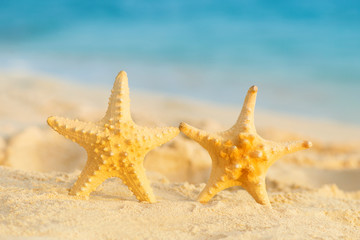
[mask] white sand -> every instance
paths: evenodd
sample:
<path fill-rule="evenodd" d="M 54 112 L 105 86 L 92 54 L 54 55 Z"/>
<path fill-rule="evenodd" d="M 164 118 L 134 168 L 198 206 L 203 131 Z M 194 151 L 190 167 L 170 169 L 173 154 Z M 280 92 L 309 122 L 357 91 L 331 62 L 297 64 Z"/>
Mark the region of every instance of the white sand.
<path fill-rule="evenodd" d="M 0 239 L 360 239 L 360 127 L 278 114 L 257 109 L 255 115 L 257 129 L 264 138 L 275 140 L 306 139 L 314 142 L 314 148 L 284 157 L 269 169 L 267 183 L 272 209 L 257 204 L 247 192 L 238 187 L 223 191 L 207 204 L 203 205 L 195 201 L 208 177 L 211 161 L 206 151 L 182 134 L 167 144 L 150 152 L 144 163 L 159 203 L 151 204 L 139 203 L 127 188 L 119 179 L 109 179 L 91 194 L 90 200 L 77 200 L 67 194 L 69 189 L 74 182 L 86 160 L 86 153 L 82 148 L 52 131 L 46 124 L 46 119 L 50 114 L 89 120 L 99 120 L 105 112 L 110 89 L 95 89 L 62 83 L 48 77 L 25 74 L 0 74 L 0 164 L 0 231 Z M 239 100 L 239 108 L 212 105 L 187 100 L 134 92 L 131 88 L 131 73 L 129 73 L 133 116 L 138 124 L 150 126 L 161 125 L 177 126 L 181 120 L 211 131 L 224 129 L 234 123 L 242 105 L 243 95 Z M 245 96 L 246 89 L 241 90 Z"/>

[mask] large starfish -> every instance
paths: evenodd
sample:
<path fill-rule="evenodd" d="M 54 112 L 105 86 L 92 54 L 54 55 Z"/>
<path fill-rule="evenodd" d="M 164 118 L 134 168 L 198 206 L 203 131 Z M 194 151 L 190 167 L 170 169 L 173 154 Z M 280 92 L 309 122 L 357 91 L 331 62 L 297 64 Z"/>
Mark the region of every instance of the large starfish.
<path fill-rule="evenodd" d="M 107 111 L 103 119 L 98 122 L 85 122 L 77 120 L 72 120 L 60 117 L 48 117 L 48 123 L 54 130 L 82 146 L 86 149 L 88 155 L 88 159 L 85 166 L 78 179 L 70 190 L 70 194 L 87 198 L 102 182 L 111 177 L 119 177 L 128 187 L 134 194 L 139 201 L 144 201 L 152 203 L 156 200 L 149 182 L 146 176 L 143 164 L 143 160 L 147 152 L 167 142 L 179 134 L 179 129 L 174 127 L 164 127 L 150 128 L 136 125 L 131 118 L 130 109 L 130 101 L 127 74 L 122 70 L 117 76 L 113 87 Z"/>
<path fill-rule="evenodd" d="M 242 110 L 235 125 L 226 131 L 215 133 L 208 133 L 190 126 L 183 122 L 180 125 L 180 130 L 186 135 L 197 142 L 208 151 L 212 159 L 212 169 L 210 177 L 206 186 L 200 194 L 197 200 L 203 203 L 207 202 L 220 191 L 233 186 L 241 186 L 246 189 L 257 202 L 264 205 L 271 205 L 266 191 L 265 176 L 268 169 L 274 162 L 282 156 L 302 149 L 310 148 L 312 143 L 308 141 L 294 141 L 279 143 L 271 141 L 265 140 L 257 134 L 254 124 L 254 113 L 257 91 L 257 86 L 252 86 L 247 93 Z"/>

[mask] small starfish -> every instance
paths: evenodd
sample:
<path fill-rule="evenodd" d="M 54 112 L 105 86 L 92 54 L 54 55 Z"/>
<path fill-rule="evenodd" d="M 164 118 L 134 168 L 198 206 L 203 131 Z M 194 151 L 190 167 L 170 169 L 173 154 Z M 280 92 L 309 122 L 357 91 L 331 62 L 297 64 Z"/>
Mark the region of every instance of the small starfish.
<path fill-rule="evenodd" d="M 220 191 L 233 186 L 241 186 L 246 189 L 257 202 L 264 205 L 270 205 L 265 184 L 265 176 L 268 169 L 276 160 L 284 155 L 303 149 L 310 148 L 313 144 L 308 141 L 294 141 L 281 143 L 265 140 L 259 136 L 256 132 L 254 124 L 254 113 L 257 91 L 257 86 L 252 86 L 248 91 L 242 110 L 238 119 L 234 126 L 226 131 L 215 133 L 208 133 L 190 126 L 183 122 L 180 125 L 180 130 L 186 135 L 197 142 L 208 151 L 212 159 L 212 169 L 210 177 L 206 186 L 200 194 L 197 200 L 203 203 L 207 202 Z"/>
<path fill-rule="evenodd" d="M 60 117 L 48 117 L 48 123 L 54 130 L 82 146 L 86 149 L 88 155 L 88 159 L 85 166 L 78 179 L 71 189 L 69 194 L 87 198 L 102 182 L 112 177 L 119 177 L 123 181 L 134 194 L 139 201 L 144 201 L 152 203 L 156 200 L 149 182 L 146 176 L 143 164 L 143 160 L 147 152 L 167 142 L 179 134 L 179 129 L 174 127 L 164 127 L 150 128 L 136 125 L 131 118 L 128 80 L 126 72 L 122 71 L 117 75 L 113 88 L 107 111 L 103 119 L 98 122 L 85 122 L 77 120 L 72 120 Z"/>

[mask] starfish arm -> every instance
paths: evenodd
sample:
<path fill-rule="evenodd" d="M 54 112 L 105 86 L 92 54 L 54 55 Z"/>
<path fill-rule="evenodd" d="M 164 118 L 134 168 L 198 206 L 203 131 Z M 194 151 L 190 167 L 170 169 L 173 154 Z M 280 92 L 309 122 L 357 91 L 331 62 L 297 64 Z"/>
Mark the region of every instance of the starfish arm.
<path fill-rule="evenodd" d="M 101 121 L 102 123 L 106 123 L 110 121 L 117 122 L 121 120 L 128 121 L 126 120 L 131 120 L 130 105 L 129 90 L 128 83 L 128 79 L 127 75 L 125 71 L 120 71 L 116 78 L 112 89 L 107 111 L 104 117 Z"/>
<path fill-rule="evenodd" d="M 138 126 L 140 138 L 145 142 L 144 145 L 148 146 L 148 150 L 150 150 L 154 148 L 162 145 L 168 142 L 179 134 L 179 128 L 175 127 L 155 127 L 157 128 L 142 127 Z"/>
<path fill-rule="evenodd" d="M 103 165 L 96 154 L 88 153 L 88 158 L 87 162 L 78 179 L 74 184 L 70 190 L 69 194 L 74 195 L 78 197 L 88 198 L 91 192 L 95 191 L 98 186 L 104 182 L 108 178 L 112 176 L 105 170 Z"/>
<path fill-rule="evenodd" d="M 84 147 L 88 146 L 91 143 L 95 142 L 97 138 L 102 137 L 101 128 L 94 123 L 90 122 L 83 122 L 78 120 L 74 120 L 60 117 L 49 117 L 47 120 L 47 124 L 60 134 Z"/>
<path fill-rule="evenodd" d="M 239 185 L 239 184 L 234 181 L 233 180 L 228 178 L 225 173 L 222 172 L 219 168 L 215 167 L 216 168 L 213 167 L 211 172 L 210 177 L 205 187 L 201 192 L 199 195 L 197 200 L 202 203 L 206 203 L 212 199 L 216 194 L 223 190 L 234 186 Z"/>
<path fill-rule="evenodd" d="M 241 131 L 250 132 L 255 132 L 254 117 L 254 113 L 256 101 L 257 93 L 258 89 L 257 86 L 254 86 L 250 87 L 245 98 L 243 106 L 240 114 L 234 126 L 224 133 L 226 133 L 231 134 L 235 132 L 237 133 Z"/>
<path fill-rule="evenodd" d="M 271 206 L 266 189 L 265 178 L 266 177 L 260 177 L 255 181 L 251 181 L 243 182 L 241 185 L 255 200 L 258 203 L 264 205 Z"/>
<path fill-rule="evenodd" d="M 142 160 L 141 163 L 133 163 L 129 165 L 124 167 L 117 172 L 115 176 L 120 178 L 123 182 L 124 184 L 128 186 L 129 190 L 132 191 L 135 196 L 139 201 L 143 201 L 147 202 L 152 203 L 156 202 L 156 199 L 150 184 L 150 182 L 147 177 L 145 172 L 145 168 L 143 167 Z"/>
<path fill-rule="evenodd" d="M 203 146 L 203 144 L 206 140 L 214 139 L 209 136 L 209 135 L 206 131 L 193 127 L 189 125 L 184 122 L 181 122 L 179 127 L 180 131 L 190 138 L 197 142 Z M 210 137 L 210 139 L 208 138 Z"/>
<path fill-rule="evenodd" d="M 197 199 L 198 202 L 202 203 L 206 203 L 212 199 L 216 194 L 225 189 L 229 187 L 226 187 L 222 186 L 222 188 L 218 187 L 215 187 L 215 184 L 217 183 L 211 184 L 208 183 L 204 189 L 202 190 Z"/>
<path fill-rule="evenodd" d="M 283 156 L 287 154 L 289 154 L 312 147 L 312 143 L 309 141 L 289 141 L 287 142 L 277 143 L 273 142 L 269 144 L 270 146 L 272 158 L 271 156 L 270 161 L 270 165 L 271 165 L 278 159 Z"/>

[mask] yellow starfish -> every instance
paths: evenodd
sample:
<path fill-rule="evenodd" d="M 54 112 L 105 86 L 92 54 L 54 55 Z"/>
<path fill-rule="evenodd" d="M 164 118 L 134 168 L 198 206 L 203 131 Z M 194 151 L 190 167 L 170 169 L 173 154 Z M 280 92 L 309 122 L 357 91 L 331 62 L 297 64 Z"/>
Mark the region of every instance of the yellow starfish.
<path fill-rule="evenodd" d="M 166 127 L 150 128 L 136 125 L 131 118 L 128 80 L 126 72 L 122 71 L 117 76 L 113 87 L 107 111 L 103 119 L 98 122 L 85 122 L 77 120 L 72 120 L 60 117 L 48 117 L 48 123 L 54 130 L 82 146 L 86 149 L 88 155 L 88 159 L 86 164 L 78 179 L 71 189 L 69 194 L 87 198 L 102 182 L 111 177 L 119 177 L 135 195 L 139 201 L 146 201 L 152 203 L 156 200 L 149 182 L 146 176 L 143 164 L 143 159 L 148 151 L 167 142 L 179 134 L 179 129 L 174 127 Z"/>
<path fill-rule="evenodd" d="M 303 149 L 310 148 L 312 143 L 308 141 L 295 141 L 280 143 L 265 140 L 259 136 L 256 132 L 254 124 L 254 112 L 257 90 L 257 86 L 252 86 L 248 91 L 242 110 L 238 119 L 234 126 L 227 131 L 215 133 L 208 133 L 190 126 L 183 122 L 180 125 L 180 130 L 186 135 L 197 142 L 208 151 L 212 159 L 212 169 L 209 181 L 206 186 L 200 194 L 197 200 L 203 203 L 207 202 L 220 191 L 233 186 L 241 186 L 246 189 L 257 202 L 264 205 L 270 205 L 265 184 L 265 176 L 268 169 L 277 159 L 284 155 Z"/>

